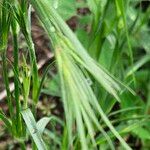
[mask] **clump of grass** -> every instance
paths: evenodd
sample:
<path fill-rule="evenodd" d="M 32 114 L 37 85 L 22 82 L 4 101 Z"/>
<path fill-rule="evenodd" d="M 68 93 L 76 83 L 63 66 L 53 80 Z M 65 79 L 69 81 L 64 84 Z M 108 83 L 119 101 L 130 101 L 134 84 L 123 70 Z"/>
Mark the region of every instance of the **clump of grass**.
<path fill-rule="evenodd" d="M 147 73 L 147 78 L 143 80 L 143 72 L 137 70 L 150 61 L 148 46 L 145 46 L 146 54 L 137 61 L 135 61 L 134 56 L 139 57 L 135 52 L 133 45 L 137 46 L 134 42 L 135 36 L 149 28 L 145 25 L 150 9 L 148 9 L 143 15 L 140 8 L 137 12 L 131 1 L 126 2 L 117 0 L 111 1 L 107 0 L 103 2 L 99 0 L 95 1 L 91 0 L 82 3 L 87 5 L 90 9 L 89 20 L 91 24 L 91 28 L 89 34 L 81 35 L 85 40 L 89 41 L 85 49 L 81 42 L 75 34 L 71 30 L 59 14 L 59 2 L 50 0 L 32 0 L 28 1 L 24 0 L 18 1 L 2 0 L 0 3 L 0 52 L 2 57 L 3 77 L 7 95 L 7 102 L 9 114 L 8 116 L 0 109 L 0 118 L 5 124 L 13 138 L 19 142 L 22 149 L 26 149 L 25 142 L 32 136 L 32 149 L 36 149 L 43 150 L 52 148 L 67 149 L 99 149 L 116 149 L 114 139 L 118 139 L 120 143 L 120 147 L 126 149 L 132 149 L 123 137 L 126 135 L 137 135 L 142 141 L 143 145 L 147 145 L 146 141 L 149 135 L 147 122 L 149 122 L 148 111 L 149 113 L 149 86 L 146 85 L 148 91 L 146 104 L 138 99 L 141 99 L 128 86 L 134 87 L 136 90 L 141 88 L 141 84 L 139 84 L 139 80 L 145 83 L 149 80 L 149 70 L 142 70 Z M 44 117 L 37 121 L 37 117 L 36 108 L 41 91 L 43 83 L 51 64 L 47 68 L 41 79 L 38 74 L 34 43 L 32 39 L 31 30 L 31 6 L 33 7 L 46 32 L 49 37 L 51 43 L 51 47 L 55 55 L 61 89 L 61 98 L 63 103 L 65 119 L 64 121 L 52 116 L 48 117 Z M 28 47 L 29 58 L 30 62 L 28 64 L 23 54 L 23 61 L 20 66 L 19 53 L 19 44 L 18 40 L 21 32 Z M 7 58 L 8 36 L 11 35 L 13 40 L 13 64 Z M 8 64 L 10 62 L 14 75 L 14 96 L 11 92 L 9 87 Z M 46 127 L 49 122 L 53 124 L 57 123 L 61 125 L 64 133 L 59 133 L 52 129 L 47 131 Z M 115 108 L 117 102 L 119 109 L 111 113 L 112 108 Z M 133 16 L 127 11 L 134 11 Z M 141 134 L 136 132 L 136 128 L 140 130 Z M 137 17 L 140 13 L 142 21 Z M 107 49 L 112 49 L 108 55 Z M 20 99 L 21 95 L 23 98 L 23 104 Z M 29 105 L 29 98 L 33 101 Z M 129 59 L 124 61 L 123 56 Z M 109 13 L 113 11 L 112 17 Z M 114 75 L 118 77 L 119 79 L 115 78 Z M 146 111 L 142 110 L 146 107 Z"/>
<path fill-rule="evenodd" d="M 99 112 L 101 116 L 104 120 L 106 124 L 110 127 L 111 130 L 124 146 L 126 148 L 130 149 L 111 124 L 105 115 L 98 103 L 90 86 L 86 82 L 86 78 L 82 72 L 82 70 L 76 65 L 76 61 L 77 62 L 84 67 L 103 85 L 103 87 L 118 99 L 115 89 L 119 90 L 119 86 L 115 82 L 105 71 L 98 66 L 86 52 L 80 43 L 73 34 L 61 18 L 52 7 L 48 7 L 48 1 L 40 2 L 36 3 L 35 1 L 32 1 L 33 5 L 38 13 L 40 18 L 48 32 L 52 42 L 53 40 L 53 46 L 56 54 L 56 58 L 58 62 L 59 69 L 62 87 L 64 103 L 65 110 L 68 126 L 69 133 L 71 129 L 75 118 L 77 125 L 78 131 L 80 136 L 83 149 L 87 149 L 87 147 L 83 124 L 87 124 L 88 132 L 93 140 L 94 135 L 91 121 L 90 120 L 94 121 L 100 130 L 104 132 L 98 124 L 99 124 L 97 119 L 93 112 L 92 107 Z M 62 31 L 67 37 L 67 38 L 62 35 L 59 35 L 60 29 L 60 27 Z M 51 25 L 52 23 L 59 25 L 55 27 Z M 70 132 L 70 140 L 72 144 L 72 137 Z M 89 112 L 89 116 L 85 114 Z M 51 31 L 48 27 L 51 26 Z M 73 112 L 77 112 L 74 115 Z M 51 12 L 49 16 L 49 11 Z M 92 108 L 90 105 L 91 102 Z M 81 92 L 80 94 L 78 90 Z M 45 14 L 44 12 L 45 9 Z M 92 103 L 91 101 L 92 98 Z"/>

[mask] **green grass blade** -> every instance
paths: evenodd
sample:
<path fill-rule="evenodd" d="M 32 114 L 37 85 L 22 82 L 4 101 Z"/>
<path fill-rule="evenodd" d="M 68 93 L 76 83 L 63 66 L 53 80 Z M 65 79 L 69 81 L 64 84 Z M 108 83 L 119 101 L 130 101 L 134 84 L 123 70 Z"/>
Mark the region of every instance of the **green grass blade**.
<path fill-rule="evenodd" d="M 11 117 L 11 119 L 14 119 L 14 114 L 12 100 L 11 94 L 9 86 L 8 72 L 7 68 L 8 70 L 7 65 L 6 53 L 4 52 L 3 51 L 2 58 L 3 72 L 4 82 L 7 94 L 7 101 L 9 109 L 9 113 Z"/>
<path fill-rule="evenodd" d="M 150 61 L 150 55 L 148 54 L 144 56 L 133 65 L 134 66 L 129 67 L 126 73 L 126 77 L 130 76 L 131 75 L 141 67 L 146 63 L 149 61 Z"/>
<path fill-rule="evenodd" d="M 32 68 L 31 66 L 32 78 L 33 89 L 32 92 L 32 98 L 35 104 L 38 102 L 38 99 L 36 99 L 37 97 L 39 85 L 38 71 L 36 59 L 34 43 L 33 43 L 31 34 L 30 23 L 30 19 L 28 15 L 27 7 L 27 3 L 23 0 L 20 5 L 18 5 L 15 7 L 13 7 L 13 12 L 17 20 L 21 30 L 24 36 L 29 49 L 30 61 Z"/>
<path fill-rule="evenodd" d="M 11 120 L 7 118 L 7 117 L 2 111 L 1 109 L 0 112 L 0 118 L 4 123 L 10 132 L 12 133 L 12 124 Z"/>
<path fill-rule="evenodd" d="M 37 123 L 37 128 L 38 128 L 40 133 L 43 134 L 44 131 L 47 125 L 53 118 L 54 117 L 44 117 L 40 119 Z"/>
<path fill-rule="evenodd" d="M 126 2 L 128 6 L 128 2 L 127 1 L 125 2 L 122 0 L 115 0 L 117 9 L 118 17 L 122 16 L 125 30 L 126 37 L 127 41 L 129 54 L 130 59 L 130 63 L 132 67 L 133 65 L 133 57 L 132 48 L 129 35 L 128 29 L 126 15 L 125 8 L 125 4 Z M 135 83 L 135 79 L 134 72 L 132 72 L 132 76 Z"/>
<path fill-rule="evenodd" d="M 37 129 L 37 125 L 33 115 L 30 109 L 26 109 L 21 112 L 21 113 L 28 129 L 38 149 L 39 150 L 45 150 L 47 149 L 45 144 L 43 140 L 40 132 L 38 128 Z"/>
<path fill-rule="evenodd" d="M 37 98 L 35 99 L 38 99 L 39 98 L 42 87 L 47 74 L 50 68 L 51 66 L 52 68 L 52 66 L 55 62 L 54 60 L 53 62 L 49 64 L 44 72 L 44 73 L 41 80 L 39 84 L 39 86 L 37 94 Z"/>
<path fill-rule="evenodd" d="M 22 130 L 21 132 L 22 128 L 22 124 L 20 111 L 21 107 L 19 96 L 20 96 L 19 83 L 18 79 L 19 75 L 19 55 L 18 40 L 18 32 L 17 28 L 18 26 L 16 20 L 13 20 L 11 25 L 12 25 L 13 42 L 13 46 L 14 52 L 13 50 L 14 61 L 14 65 L 13 63 L 15 74 L 14 79 L 14 83 L 15 87 L 14 92 L 16 104 L 16 128 L 18 132 L 17 133 L 21 135 L 22 133 L 21 134 Z"/>

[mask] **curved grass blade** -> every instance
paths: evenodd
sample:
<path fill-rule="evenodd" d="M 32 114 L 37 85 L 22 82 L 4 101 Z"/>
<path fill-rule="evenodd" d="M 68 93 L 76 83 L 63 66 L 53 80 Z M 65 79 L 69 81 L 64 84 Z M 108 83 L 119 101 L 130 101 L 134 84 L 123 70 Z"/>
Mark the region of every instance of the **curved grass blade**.
<path fill-rule="evenodd" d="M 47 125 L 53 118 L 54 117 L 44 117 L 38 121 L 37 124 L 37 128 L 38 128 L 40 133 L 43 134 L 44 131 Z"/>
<path fill-rule="evenodd" d="M 47 150 L 46 146 L 43 140 L 40 132 L 37 126 L 36 122 L 32 113 L 30 109 L 26 109 L 21 112 L 21 113 L 25 122 L 30 133 L 38 149 L 39 150 Z"/>
<path fill-rule="evenodd" d="M 137 122 L 127 126 L 123 126 L 117 129 L 119 134 L 122 135 L 127 134 L 125 133 L 129 133 L 135 129 L 143 125 L 144 125 L 147 120 L 145 119 L 141 121 L 137 121 Z M 99 136 L 97 139 L 97 144 L 100 144 L 106 141 L 106 140 L 103 136 Z M 113 134 L 109 132 L 108 135 L 112 138 L 114 138 L 114 135 Z"/>
<path fill-rule="evenodd" d="M 131 75 L 136 71 L 142 66 L 149 61 L 150 61 L 150 55 L 148 54 L 144 56 L 139 60 L 132 66 L 129 68 L 128 69 L 126 73 L 126 77 L 130 76 Z"/>
<path fill-rule="evenodd" d="M 10 132 L 12 133 L 12 124 L 11 120 L 7 118 L 5 114 L 1 111 L 3 110 L 0 110 L 0 118 L 4 123 Z"/>
<path fill-rule="evenodd" d="M 39 84 L 39 86 L 37 94 L 37 98 L 35 99 L 38 99 L 40 95 L 41 90 L 43 85 L 43 83 L 50 68 L 51 66 L 52 68 L 52 66 L 55 62 L 54 60 L 53 62 L 49 64 L 44 72 L 44 73 L 41 80 Z"/>

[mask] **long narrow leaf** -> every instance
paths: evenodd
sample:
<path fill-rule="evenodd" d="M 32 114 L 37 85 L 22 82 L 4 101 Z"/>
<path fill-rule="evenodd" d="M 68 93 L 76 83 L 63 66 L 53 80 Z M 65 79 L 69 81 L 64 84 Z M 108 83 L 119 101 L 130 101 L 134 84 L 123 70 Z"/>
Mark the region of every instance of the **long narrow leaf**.
<path fill-rule="evenodd" d="M 26 109 L 21 112 L 21 113 L 25 122 L 30 133 L 33 139 L 36 144 L 37 148 L 40 150 L 45 150 L 47 149 L 45 144 L 43 140 L 40 132 L 38 128 L 37 129 L 37 125 L 33 115 L 30 109 Z"/>

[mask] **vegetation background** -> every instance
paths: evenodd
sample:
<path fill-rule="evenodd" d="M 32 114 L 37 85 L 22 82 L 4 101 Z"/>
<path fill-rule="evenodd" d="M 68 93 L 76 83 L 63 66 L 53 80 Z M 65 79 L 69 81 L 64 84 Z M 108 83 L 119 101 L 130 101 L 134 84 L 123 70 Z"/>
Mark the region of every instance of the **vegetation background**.
<path fill-rule="evenodd" d="M 149 116 L 150 110 L 150 17 L 150 0 L 28 0 L 0 0 L 0 100 L 0 149 L 5 150 L 27 149 L 52 150 L 60 149 L 63 150 L 73 149 L 77 150 L 82 149 L 98 149 L 103 150 L 116 149 L 120 150 L 127 149 L 133 149 L 150 150 L 150 120 Z"/>

